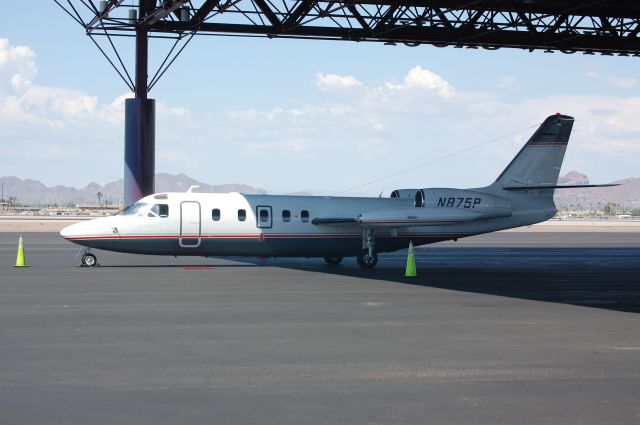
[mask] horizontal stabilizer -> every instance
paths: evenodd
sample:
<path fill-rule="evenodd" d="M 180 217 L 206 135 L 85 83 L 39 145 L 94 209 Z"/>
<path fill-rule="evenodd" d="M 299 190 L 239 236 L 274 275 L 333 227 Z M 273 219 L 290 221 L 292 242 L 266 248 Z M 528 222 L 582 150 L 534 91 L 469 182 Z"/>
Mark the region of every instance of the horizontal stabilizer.
<path fill-rule="evenodd" d="M 526 191 L 530 190 L 553 189 L 565 189 L 586 188 L 609 187 L 619 186 L 621 184 L 588 184 L 586 185 L 551 185 L 529 186 L 521 186 L 503 187 L 502 190 L 515 191 Z"/>
<path fill-rule="evenodd" d="M 315 218 L 312 220 L 312 224 L 316 225 L 329 224 L 338 224 L 353 223 L 357 223 L 357 220 L 354 218 L 348 218 L 344 217 L 346 218 Z"/>

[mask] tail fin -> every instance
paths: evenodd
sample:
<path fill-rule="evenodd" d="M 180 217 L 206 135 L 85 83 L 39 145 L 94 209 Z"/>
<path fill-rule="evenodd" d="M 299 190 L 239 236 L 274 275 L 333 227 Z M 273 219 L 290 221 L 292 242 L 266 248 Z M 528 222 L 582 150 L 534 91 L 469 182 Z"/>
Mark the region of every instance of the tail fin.
<path fill-rule="evenodd" d="M 499 176 L 492 186 L 500 188 L 511 188 L 537 186 L 552 186 L 556 185 L 573 124 L 574 118 L 569 116 L 557 114 L 548 117 L 506 168 Z"/>

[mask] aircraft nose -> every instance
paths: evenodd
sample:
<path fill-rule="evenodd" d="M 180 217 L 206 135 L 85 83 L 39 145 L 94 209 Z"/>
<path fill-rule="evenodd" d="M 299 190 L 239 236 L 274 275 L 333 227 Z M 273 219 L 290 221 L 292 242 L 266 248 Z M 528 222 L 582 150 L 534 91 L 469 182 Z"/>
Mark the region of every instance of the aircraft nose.
<path fill-rule="evenodd" d="M 67 239 L 78 237 L 85 236 L 87 235 L 85 223 L 77 223 L 71 225 L 64 228 L 60 231 L 60 236 Z"/>

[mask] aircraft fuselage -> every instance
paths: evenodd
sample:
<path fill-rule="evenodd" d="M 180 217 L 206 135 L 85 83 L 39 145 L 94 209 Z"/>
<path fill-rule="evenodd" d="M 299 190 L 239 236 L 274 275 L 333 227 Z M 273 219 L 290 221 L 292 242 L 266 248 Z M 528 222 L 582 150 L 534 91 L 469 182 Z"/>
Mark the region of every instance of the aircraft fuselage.
<path fill-rule="evenodd" d="M 545 220 L 555 213 L 554 205 L 534 216 L 479 219 L 471 221 L 451 220 L 452 211 L 458 215 L 472 214 L 473 210 L 482 206 L 482 194 L 454 203 L 456 189 L 451 189 L 452 196 L 444 195 L 433 201 L 445 208 L 433 206 L 415 207 L 413 199 L 263 195 L 244 195 L 237 193 L 212 194 L 202 193 L 172 193 L 151 195 L 142 199 L 134 206 L 135 210 L 70 226 L 61 233 L 64 238 L 87 247 L 121 252 L 163 255 L 224 256 L 300 256 L 304 257 L 355 256 L 365 247 L 364 240 L 369 223 L 314 224 L 314 220 L 324 217 L 357 217 L 362 211 L 391 212 L 401 211 L 413 214 L 438 209 L 444 213 L 444 219 L 434 218 L 420 226 L 407 227 L 401 223 L 377 221 L 379 227 L 374 229 L 376 252 L 389 252 L 407 247 L 410 239 L 416 246 L 473 235 Z"/>

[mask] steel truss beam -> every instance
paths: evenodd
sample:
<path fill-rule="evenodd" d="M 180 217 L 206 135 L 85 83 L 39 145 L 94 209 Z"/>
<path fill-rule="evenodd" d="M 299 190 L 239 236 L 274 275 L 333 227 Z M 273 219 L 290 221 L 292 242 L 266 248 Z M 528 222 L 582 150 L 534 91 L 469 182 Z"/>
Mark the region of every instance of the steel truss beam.
<path fill-rule="evenodd" d="M 240 36 L 256 36 L 384 42 L 388 44 L 403 43 L 409 45 L 430 44 L 440 47 L 448 46 L 465 47 L 542 49 L 552 51 L 640 55 L 640 3 L 636 0 L 426 0 L 387 1 L 367 0 L 335 1 L 299 0 L 192 0 L 183 4 L 182 8 L 188 9 L 190 19 L 181 19 L 179 14 L 173 13 L 151 24 L 128 21 L 128 10 L 135 6 L 112 0 L 107 3 L 107 13 L 86 7 L 88 16 L 82 19 L 88 33 L 97 35 L 106 30 L 110 35 L 128 36 L 144 25 L 151 37 L 180 37 L 186 33 Z"/>

